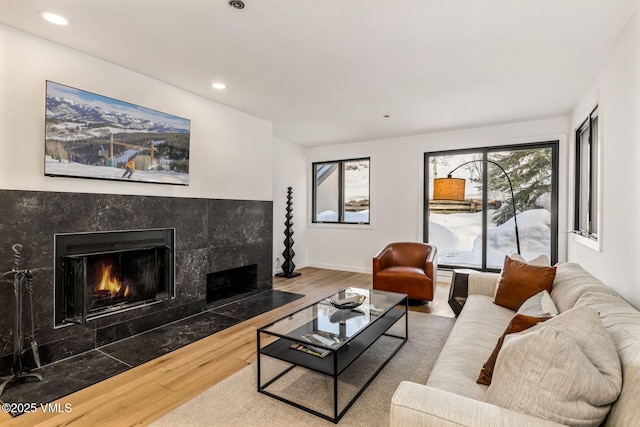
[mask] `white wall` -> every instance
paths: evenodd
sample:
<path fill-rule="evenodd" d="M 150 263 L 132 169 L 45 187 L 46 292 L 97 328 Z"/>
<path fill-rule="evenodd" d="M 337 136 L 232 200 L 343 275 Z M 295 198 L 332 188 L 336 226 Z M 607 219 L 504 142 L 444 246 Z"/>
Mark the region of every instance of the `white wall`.
<path fill-rule="evenodd" d="M 0 25 L 0 187 L 4 189 L 155 195 L 185 197 L 261 200 L 272 200 L 273 152 L 272 123 L 265 121 L 115 65 L 10 28 Z M 183 117 L 191 120 L 190 169 L 190 186 L 180 186 L 48 177 L 44 177 L 45 80 L 52 81 Z"/>
<path fill-rule="evenodd" d="M 282 253 L 285 249 L 284 242 L 284 235 L 286 216 L 287 188 L 292 186 L 293 218 L 293 238 L 294 242 L 293 249 L 295 253 L 293 261 L 297 269 L 308 265 L 307 246 L 308 248 L 307 225 L 309 214 L 307 210 L 307 169 L 306 152 L 303 147 L 274 137 L 274 154 L 273 200 L 274 218 L 273 237 L 274 270 L 283 263 Z M 280 257 L 280 262 L 276 262 L 276 257 Z"/>
<path fill-rule="evenodd" d="M 599 125 L 601 129 L 602 177 L 601 188 L 602 218 L 600 233 L 601 250 L 589 248 L 571 237 L 568 246 L 568 260 L 579 264 L 617 291 L 620 295 L 636 307 L 640 307 L 640 264 L 637 259 L 640 252 L 640 175 L 637 168 L 640 162 L 640 13 L 636 11 L 627 24 L 613 48 L 605 60 L 591 89 L 587 91 L 575 108 L 571 117 L 570 170 L 574 170 L 573 160 L 575 139 L 574 132 L 599 101 Z M 572 205 L 568 218 L 570 227 L 573 209 Z M 571 183 L 571 197 L 573 197 L 573 183 Z"/>
<path fill-rule="evenodd" d="M 492 146 L 560 140 L 560 174 L 559 181 L 560 221 L 559 260 L 566 259 L 566 225 L 562 219 L 566 217 L 566 155 L 568 118 L 554 118 L 544 120 L 429 134 L 400 138 L 341 145 L 308 148 L 308 173 L 310 177 L 310 162 L 371 156 L 371 226 L 341 226 L 322 224 L 309 224 L 308 237 L 308 253 L 309 265 L 324 268 L 331 268 L 351 271 L 370 272 L 373 256 L 388 243 L 394 241 L 422 241 L 423 223 L 423 153 L 431 151 L 439 151 L 484 146 Z M 308 182 L 307 189 L 310 198 L 311 190 Z"/>

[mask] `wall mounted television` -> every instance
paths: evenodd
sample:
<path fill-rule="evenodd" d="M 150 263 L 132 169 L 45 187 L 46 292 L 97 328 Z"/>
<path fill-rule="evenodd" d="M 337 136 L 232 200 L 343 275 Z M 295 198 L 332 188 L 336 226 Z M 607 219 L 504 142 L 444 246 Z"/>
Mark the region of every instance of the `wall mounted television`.
<path fill-rule="evenodd" d="M 189 185 L 190 120 L 57 83 L 46 81 L 45 153 L 44 158 L 45 175 L 180 185 Z"/>

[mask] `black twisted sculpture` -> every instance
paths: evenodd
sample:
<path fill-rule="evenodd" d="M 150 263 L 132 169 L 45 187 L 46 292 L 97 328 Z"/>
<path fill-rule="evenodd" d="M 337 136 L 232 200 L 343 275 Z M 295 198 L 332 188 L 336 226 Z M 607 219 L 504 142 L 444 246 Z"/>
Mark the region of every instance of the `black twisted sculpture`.
<path fill-rule="evenodd" d="M 294 233 L 293 228 L 293 217 L 292 210 L 293 212 L 292 201 L 292 187 L 288 187 L 287 197 L 286 218 L 285 225 L 286 227 L 284 232 L 285 236 L 284 244 L 286 249 L 282 253 L 284 260 L 282 267 L 282 272 L 275 275 L 279 277 L 291 278 L 302 275 L 300 273 L 295 271 L 295 265 L 292 260 L 295 254 L 293 250 L 293 245 L 294 241 L 292 237 Z"/>

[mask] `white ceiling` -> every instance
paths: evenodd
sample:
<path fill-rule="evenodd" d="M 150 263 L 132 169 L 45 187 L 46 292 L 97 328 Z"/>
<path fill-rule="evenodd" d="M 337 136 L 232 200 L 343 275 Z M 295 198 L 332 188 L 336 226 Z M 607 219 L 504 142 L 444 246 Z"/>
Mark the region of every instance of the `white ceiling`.
<path fill-rule="evenodd" d="M 595 77 L 599 66 L 640 0 L 246 0 L 244 10 L 231 9 L 227 0 L 0 0 L 0 23 L 31 33 L 149 76 L 274 123 L 274 136 L 306 146 L 379 139 L 457 128 L 527 120 L 567 114 Z M 73 25 L 59 28 L 43 21 L 37 12 L 46 9 L 67 16 Z M 214 80 L 227 83 L 226 91 L 216 91 L 209 86 Z"/>

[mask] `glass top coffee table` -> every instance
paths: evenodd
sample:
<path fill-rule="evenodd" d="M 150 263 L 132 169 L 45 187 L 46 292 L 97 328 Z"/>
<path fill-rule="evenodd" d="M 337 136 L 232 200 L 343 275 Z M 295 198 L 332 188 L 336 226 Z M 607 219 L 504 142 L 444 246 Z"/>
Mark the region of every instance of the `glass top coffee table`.
<path fill-rule="evenodd" d="M 370 289 L 348 288 L 299 310 L 257 330 L 257 361 L 258 391 L 328 420 L 336 424 L 408 339 L 407 295 Z M 339 308 L 336 303 L 345 303 L 346 308 Z"/>

